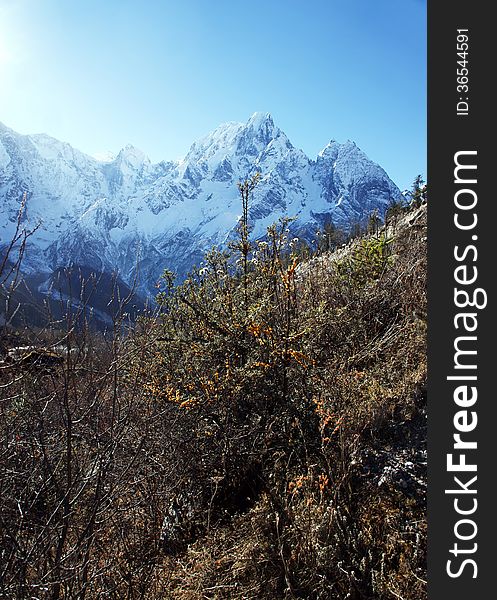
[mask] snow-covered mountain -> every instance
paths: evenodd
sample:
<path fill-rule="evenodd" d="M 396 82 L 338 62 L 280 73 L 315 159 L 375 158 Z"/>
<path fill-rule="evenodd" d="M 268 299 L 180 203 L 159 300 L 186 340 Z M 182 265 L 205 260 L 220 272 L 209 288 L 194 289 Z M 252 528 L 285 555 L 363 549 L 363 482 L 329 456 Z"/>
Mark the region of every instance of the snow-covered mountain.
<path fill-rule="evenodd" d="M 21 135 L 0 124 L 0 247 L 11 239 L 21 197 L 26 190 L 28 198 L 26 219 L 31 226 L 41 221 L 41 226 L 31 239 L 24 263 L 24 271 L 50 276 L 56 269 L 73 264 L 108 272 L 118 270 L 124 282 L 130 283 L 138 270 L 141 291 L 151 291 L 161 272 L 167 267 L 183 277 L 192 265 L 199 262 L 205 252 L 214 245 L 223 246 L 233 234 L 241 211 L 237 182 L 257 171 L 262 175 L 249 206 L 253 237 L 263 237 L 267 227 L 283 216 L 298 217 L 293 226 L 300 232 L 309 236 L 328 220 L 344 226 L 353 221 L 362 220 L 376 208 L 382 216 L 390 201 L 402 199 L 401 192 L 381 167 L 374 163 L 350 140 L 342 144 L 331 140 L 313 161 L 294 146 L 267 113 L 256 113 L 245 123 L 229 122 L 221 125 L 206 137 L 194 143 L 183 160 L 152 164 L 145 154 L 132 146 L 126 146 L 115 156 L 107 154 L 95 159 L 47 135 Z"/>

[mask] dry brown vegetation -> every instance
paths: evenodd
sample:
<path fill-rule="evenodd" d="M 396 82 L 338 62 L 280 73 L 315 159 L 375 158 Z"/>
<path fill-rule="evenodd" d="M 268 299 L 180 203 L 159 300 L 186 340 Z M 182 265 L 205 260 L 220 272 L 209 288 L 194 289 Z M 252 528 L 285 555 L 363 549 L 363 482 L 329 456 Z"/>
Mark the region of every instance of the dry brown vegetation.
<path fill-rule="evenodd" d="M 0 598 L 133 599 L 391 599 L 418 600 L 426 597 L 426 422 L 426 297 L 426 205 L 396 215 L 389 226 L 353 240 L 346 248 L 304 260 L 301 245 L 289 240 L 287 222 L 272 227 L 265 242 L 250 244 L 247 220 L 242 220 L 239 241 L 226 253 L 213 251 L 187 281 L 177 287 L 166 272 L 159 298 L 161 313 L 140 318 L 130 332 L 118 317 L 109 336 L 98 335 L 81 326 L 80 315 L 67 313 L 66 321 L 37 332 L 23 332 L 23 342 L 48 349 L 65 346 L 64 359 L 48 365 L 44 360 L 7 359 L 0 366 L 0 497 Z M 13 343 L 6 327 L 1 340 L 5 350 Z"/>

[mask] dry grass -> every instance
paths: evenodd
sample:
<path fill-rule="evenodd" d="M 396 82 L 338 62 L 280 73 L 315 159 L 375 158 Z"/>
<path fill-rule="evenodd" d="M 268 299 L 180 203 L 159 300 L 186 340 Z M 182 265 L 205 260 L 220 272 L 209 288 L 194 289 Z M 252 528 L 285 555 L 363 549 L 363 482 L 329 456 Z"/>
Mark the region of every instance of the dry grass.
<path fill-rule="evenodd" d="M 282 600 L 291 598 L 353 600 L 426 599 L 426 297 L 426 206 L 401 215 L 395 227 L 355 241 L 338 253 L 327 253 L 308 262 L 284 252 L 284 228 L 273 232 L 273 242 L 252 251 L 241 274 L 221 255 L 212 253 L 203 272 L 179 288 L 163 290 L 163 317 L 139 321 L 132 335 L 122 336 L 118 326 L 108 342 L 89 335 L 82 341 L 73 330 L 64 340 L 83 350 L 50 369 L 3 364 L 0 371 L 1 477 L 2 485 L 0 598 L 77 598 Z M 52 345 L 57 332 L 34 340 L 40 345 Z"/>

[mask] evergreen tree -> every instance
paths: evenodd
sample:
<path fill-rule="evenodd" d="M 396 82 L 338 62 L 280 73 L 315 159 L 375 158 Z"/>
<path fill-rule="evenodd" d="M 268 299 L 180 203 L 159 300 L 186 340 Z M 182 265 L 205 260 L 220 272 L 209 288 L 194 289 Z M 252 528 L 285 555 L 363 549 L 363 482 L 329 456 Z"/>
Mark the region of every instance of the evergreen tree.
<path fill-rule="evenodd" d="M 412 200 L 411 202 L 414 207 L 418 208 L 422 204 L 427 201 L 427 188 L 426 183 L 420 174 L 418 174 L 413 183 L 412 194 L 411 192 Z"/>

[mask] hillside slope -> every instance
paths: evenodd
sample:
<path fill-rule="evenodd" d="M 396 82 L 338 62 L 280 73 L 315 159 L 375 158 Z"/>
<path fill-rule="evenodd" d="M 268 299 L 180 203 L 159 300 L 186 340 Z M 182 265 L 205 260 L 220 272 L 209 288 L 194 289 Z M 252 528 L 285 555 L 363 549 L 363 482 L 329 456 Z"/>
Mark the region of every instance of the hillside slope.
<path fill-rule="evenodd" d="M 351 600 L 426 599 L 426 206 L 393 215 L 386 227 L 356 239 L 337 251 L 306 258 L 283 224 L 272 228 L 267 239 L 249 247 L 245 262 L 243 238 L 231 248 L 231 257 L 213 250 L 183 284 L 174 286 L 169 275 L 162 280 L 159 301 L 163 313 L 141 317 L 125 336 L 120 326 L 107 338 L 76 329 L 72 315 L 36 335 L 18 331 L 26 348 L 12 352 L 13 336 L 1 340 L 5 356 L 0 368 L 0 452 L 0 543 L 4 559 L 0 595 L 7 598 L 60 598 L 260 600 L 309 599 Z"/>

